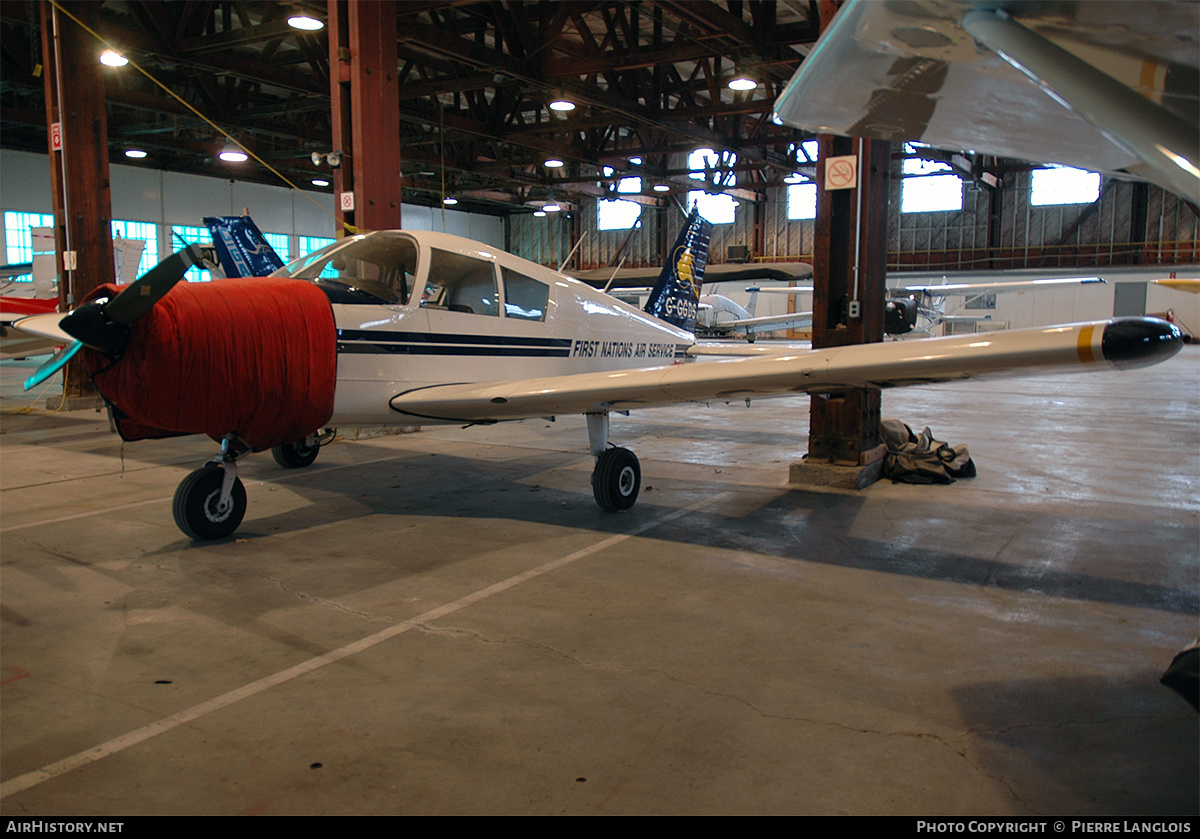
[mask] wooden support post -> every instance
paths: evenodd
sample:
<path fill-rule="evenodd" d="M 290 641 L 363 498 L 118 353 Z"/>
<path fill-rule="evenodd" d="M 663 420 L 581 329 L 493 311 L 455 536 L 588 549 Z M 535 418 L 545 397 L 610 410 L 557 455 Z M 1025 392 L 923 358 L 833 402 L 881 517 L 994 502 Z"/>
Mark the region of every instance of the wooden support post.
<path fill-rule="evenodd" d="M 44 2 L 42 6 L 42 46 L 49 143 L 49 154 L 55 221 L 60 307 L 64 311 L 72 307 L 95 288 L 114 280 L 114 257 L 111 232 L 111 202 L 103 66 L 99 63 L 100 43 L 66 15 Z M 97 396 L 80 358 L 69 362 L 65 375 L 63 399 L 72 407 L 80 397 L 90 403 Z M 88 0 L 69 4 L 70 13 L 94 29 L 102 3 Z"/>
<path fill-rule="evenodd" d="M 818 202 L 814 249 L 813 348 L 824 348 L 882 341 L 885 301 L 887 215 L 890 159 L 890 147 L 886 141 L 862 140 L 826 135 L 819 137 Z M 880 392 L 872 388 L 826 396 L 814 396 L 811 401 L 808 463 L 824 462 L 853 467 L 864 467 L 880 459 Z"/>
<path fill-rule="evenodd" d="M 360 2 L 335 0 L 329 4 L 331 103 L 334 149 L 345 153 L 333 179 L 339 221 L 365 230 L 401 228 L 401 190 L 397 56 L 397 8 L 395 0 Z M 354 196 L 351 210 L 341 200 L 346 193 Z"/>

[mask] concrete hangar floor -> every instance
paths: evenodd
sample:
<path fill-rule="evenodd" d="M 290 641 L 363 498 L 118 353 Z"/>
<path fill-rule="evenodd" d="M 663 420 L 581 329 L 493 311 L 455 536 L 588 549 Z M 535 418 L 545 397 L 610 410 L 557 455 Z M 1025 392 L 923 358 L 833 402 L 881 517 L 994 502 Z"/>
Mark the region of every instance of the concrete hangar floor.
<path fill-rule="evenodd" d="M 174 486 L 215 448 L 200 437 L 122 446 L 98 412 L 47 413 L 14 387 L 33 363 L 2 363 L 2 380 L 0 808 L 5 814 L 670 813 L 1197 814 L 1198 714 L 1157 680 L 1173 656 L 1197 636 L 1200 527 L 1200 347 L 1187 347 L 1172 361 L 1141 372 L 1024 378 L 888 391 L 884 411 L 971 448 L 980 475 L 946 487 L 877 484 L 860 493 L 786 486 L 787 465 L 806 450 L 806 399 L 642 412 L 614 420 L 613 437 L 639 453 L 645 474 L 642 501 L 628 514 L 604 515 L 592 503 L 582 418 L 335 442 L 306 470 L 284 471 L 263 455 L 243 467 L 251 507 L 236 539 L 190 544 L 171 521 Z"/>

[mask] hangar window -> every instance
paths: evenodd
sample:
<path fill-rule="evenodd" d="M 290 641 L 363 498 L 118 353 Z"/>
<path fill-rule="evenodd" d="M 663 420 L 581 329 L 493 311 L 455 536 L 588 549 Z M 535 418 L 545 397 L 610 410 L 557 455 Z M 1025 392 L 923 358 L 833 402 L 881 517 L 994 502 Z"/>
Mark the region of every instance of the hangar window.
<path fill-rule="evenodd" d="M 962 207 L 962 179 L 953 174 L 944 174 L 952 171 L 949 165 L 940 161 L 909 157 L 902 162 L 901 213 L 948 211 L 960 211 Z M 912 145 L 905 145 L 906 152 L 912 154 L 917 151 Z"/>
<path fill-rule="evenodd" d="M 195 244 L 211 247 L 212 243 L 211 232 L 205 227 L 197 227 L 178 225 L 172 225 L 171 230 L 172 250 L 176 251 L 188 245 Z M 190 282 L 209 282 L 212 278 L 210 272 L 194 266 L 187 270 L 184 276 Z"/>
<path fill-rule="evenodd" d="M 263 235 L 267 242 L 285 264 L 290 260 L 290 247 L 289 236 L 286 234 L 264 232 Z"/>
<path fill-rule="evenodd" d="M 1101 178 L 1100 174 L 1068 167 L 1054 167 L 1034 170 L 1031 177 L 1031 205 L 1038 206 L 1091 203 L 1097 200 L 1100 194 Z"/>
<path fill-rule="evenodd" d="M 456 253 L 432 249 L 427 283 L 420 303 L 423 308 L 448 310 L 458 312 L 494 316 L 499 316 L 496 276 L 493 263 Z"/>
<path fill-rule="evenodd" d="M 298 236 L 297 241 L 298 241 L 297 256 L 302 257 L 334 243 L 336 239 L 324 237 L 304 236 Z"/>
<path fill-rule="evenodd" d="M 158 247 L 158 230 L 157 225 L 151 222 L 144 222 L 114 219 L 111 223 L 112 236 L 128 239 L 137 239 L 146 243 L 136 272 L 139 277 L 159 262 Z"/>
<path fill-rule="evenodd" d="M 617 192 L 627 194 L 639 194 L 642 190 L 642 185 L 641 178 L 636 176 L 622 178 L 618 181 L 617 188 Z"/>
<path fill-rule="evenodd" d="M 537 321 L 545 321 L 549 289 L 547 285 L 505 267 L 502 271 L 505 294 L 505 317 Z"/>
<path fill-rule="evenodd" d="M 6 254 L 6 261 L 11 264 L 33 262 L 32 227 L 53 227 L 55 223 L 53 214 L 6 211 L 4 215 Z"/>
<path fill-rule="evenodd" d="M 711 148 L 702 148 L 689 153 L 688 158 L 689 178 L 710 183 L 709 189 L 716 191 L 722 188 L 736 186 L 736 176 L 734 169 L 736 162 L 736 154 L 728 151 L 718 154 Z M 731 196 L 719 193 L 714 194 L 706 189 L 688 191 L 688 206 L 696 205 L 699 209 L 700 215 L 714 225 L 734 223 L 736 216 L 737 200 Z"/>
<path fill-rule="evenodd" d="M 623 199 L 597 200 L 597 224 L 598 230 L 625 230 L 633 228 L 638 221 L 641 213 L 641 204 Z"/>
<path fill-rule="evenodd" d="M 787 188 L 787 211 L 789 220 L 810 220 L 816 218 L 817 186 L 814 182 L 791 183 Z"/>
<path fill-rule="evenodd" d="M 699 208 L 700 215 L 712 224 L 730 224 L 734 222 L 736 217 L 737 200 L 730 196 L 722 194 L 710 194 L 700 190 L 693 190 L 688 192 L 688 203 L 689 207 L 694 204 Z"/>

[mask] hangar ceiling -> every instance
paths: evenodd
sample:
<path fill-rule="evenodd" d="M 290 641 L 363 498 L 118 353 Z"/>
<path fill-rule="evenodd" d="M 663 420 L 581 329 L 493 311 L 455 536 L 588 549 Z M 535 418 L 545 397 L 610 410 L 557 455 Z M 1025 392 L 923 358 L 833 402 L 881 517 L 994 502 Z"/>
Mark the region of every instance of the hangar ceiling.
<path fill-rule="evenodd" d="M 736 163 L 709 176 L 718 183 L 734 169 L 739 191 L 754 192 L 796 170 L 793 146 L 802 134 L 772 121 L 772 104 L 818 34 L 816 3 L 805 0 L 631 0 L 627 2 L 488 2 L 416 0 L 397 4 L 401 161 L 405 201 L 434 204 L 450 193 L 467 209 L 499 213 L 525 210 L 527 201 L 605 196 L 622 176 L 642 175 L 648 202 L 652 183 L 672 184 L 675 191 L 693 187 L 679 156 L 701 146 L 734 153 Z M 310 34 L 289 27 L 287 17 L 302 8 L 325 19 L 327 3 L 106 0 L 99 5 L 99 34 L 147 72 L 291 179 L 305 188 L 320 172 L 311 154 L 331 152 L 328 28 Z M 278 178 L 253 160 L 235 166 L 216 159 L 225 141 L 214 129 L 131 66 L 105 70 L 110 159 L 114 162 L 278 184 Z M 47 149 L 39 2 L 0 1 L 0 140 L 4 147 L 40 152 Z M 725 86 L 735 71 L 751 74 L 760 84 L 753 90 L 738 93 Z M 549 102 L 568 97 L 578 106 L 567 114 L 550 110 Z M 130 146 L 149 153 L 140 163 L 125 158 Z M 566 162 L 556 170 L 543 165 L 549 155 Z"/>

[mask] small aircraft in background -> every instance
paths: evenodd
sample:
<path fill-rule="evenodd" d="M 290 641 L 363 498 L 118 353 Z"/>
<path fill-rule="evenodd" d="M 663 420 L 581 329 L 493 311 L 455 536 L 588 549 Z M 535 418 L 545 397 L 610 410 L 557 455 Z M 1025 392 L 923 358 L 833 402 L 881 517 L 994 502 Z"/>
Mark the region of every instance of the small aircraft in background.
<path fill-rule="evenodd" d="M 124 441 L 204 432 L 221 445 L 220 455 L 182 480 L 172 508 L 179 529 L 194 539 L 216 539 L 234 532 L 246 512 L 246 492 L 236 473 L 240 458 L 269 448 L 282 466 L 307 467 L 337 425 L 483 424 L 572 413 L 586 416 L 594 498 L 603 510 L 631 508 L 640 493 L 640 464 L 632 451 L 610 444 L 610 413 L 695 401 L 731 401 L 800 393 L 834 394 L 852 388 L 897 386 L 1034 370 L 1135 367 L 1158 362 L 1178 352 L 1182 340 L 1174 326 L 1153 318 L 1130 318 L 1016 331 L 803 351 L 793 347 L 703 346 L 694 330 L 711 226 L 692 210 L 646 304 L 641 310 L 561 273 L 474 241 L 431 231 L 381 231 L 345 238 L 289 264 L 270 277 L 201 283 L 178 282 L 200 255 L 195 245 L 175 254 L 126 289 L 105 285 L 68 316 L 44 315 L 24 319 L 19 326 L 79 349 Z M 55 357 L 30 379 L 52 375 L 60 361 Z M 697 359 L 714 354 L 730 357 L 706 363 Z"/>
<path fill-rule="evenodd" d="M 955 313 L 967 307 L 970 302 L 997 293 L 1030 291 L 1067 285 L 1106 283 L 1102 277 L 1093 277 L 1010 280 L 998 279 L 994 282 L 972 283 L 909 284 L 888 287 L 885 311 L 885 334 L 898 337 L 915 331 L 928 333 L 944 323 L 987 321 L 987 317 L 960 316 Z M 775 326 L 772 329 L 801 328 L 790 325 L 789 318 L 803 325 L 811 325 L 811 312 L 799 312 L 794 314 L 768 316 L 764 319 L 758 319 L 758 332 L 769 332 L 772 318 L 777 323 L 789 325 Z M 812 292 L 812 286 L 765 287 L 752 286 L 744 290 L 751 295 L 752 306 L 758 294 L 787 295 L 793 296 Z M 964 301 L 952 311 L 945 311 L 946 298 L 962 296 Z M 749 318 L 752 312 L 745 310 Z"/>

